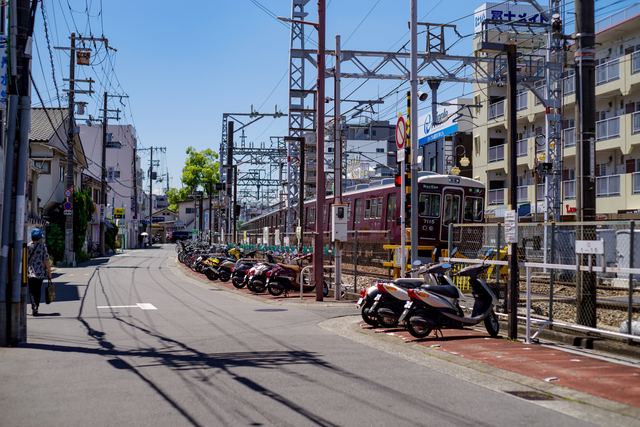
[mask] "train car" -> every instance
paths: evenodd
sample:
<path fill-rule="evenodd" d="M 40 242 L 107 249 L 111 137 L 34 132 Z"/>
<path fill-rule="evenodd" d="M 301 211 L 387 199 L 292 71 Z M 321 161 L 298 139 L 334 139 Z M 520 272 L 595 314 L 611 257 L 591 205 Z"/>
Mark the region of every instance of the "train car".
<path fill-rule="evenodd" d="M 454 175 L 442 175 L 431 172 L 420 172 L 418 179 L 418 188 L 412 191 L 418 191 L 418 210 L 417 229 L 415 225 L 411 229 L 418 232 L 418 245 L 421 249 L 418 256 L 427 257 L 438 256 L 439 251 L 447 246 L 449 235 L 449 224 L 470 223 L 480 223 L 484 221 L 485 186 L 482 182 Z M 381 230 L 389 232 L 384 238 L 390 244 L 400 244 L 402 235 L 400 221 L 401 202 L 407 201 L 407 217 L 410 216 L 409 195 L 402 194 L 400 187 L 396 187 L 393 177 L 370 183 L 348 187 L 342 197 L 342 203 L 347 205 L 348 231 L 366 231 Z M 330 212 L 334 199 L 333 195 L 327 195 L 320 210 L 315 197 L 304 201 L 304 232 L 315 232 L 316 221 L 323 220 L 324 231 L 330 231 Z M 243 224 L 242 229 L 258 234 L 262 233 L 263 227 L 269 227 L 271 236 L 276 227 L 282 234 L 284 227 L 284 210 L 281 209 L 255 218 Z M 380 239 L 380 235 L 361 233 L 359 239 Z M 464 239 L 477 239 L 480 248 L 482 235 L 475 237 L 471 234 Z M 463 237 L 458 235 L 456 240 Z"/>

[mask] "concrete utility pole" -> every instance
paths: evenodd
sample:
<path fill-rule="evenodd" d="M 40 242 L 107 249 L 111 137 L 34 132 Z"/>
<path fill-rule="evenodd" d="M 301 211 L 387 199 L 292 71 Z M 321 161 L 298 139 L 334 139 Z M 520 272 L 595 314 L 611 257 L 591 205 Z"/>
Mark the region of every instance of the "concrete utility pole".
<path fill-rule="evenodd" d="M 508 209 L 517 211 L 517 173 L 514 172 L 517 170 L 517 110 L 516 106 L 517 92 L 517 53 L 515 44 L 511 44 L 507 46 L 507 72 L 508 94 L 507 100 L 508 110 L 507 123 L 509 131 L 509 182 Z M 517 247 L 517 243 L 510 243 L 508 260 L 509 268 L 508 307 L 509 314 L 508 321 L 508 334 L 510 339 L 517 339 L 517 305 L 519 298 L 519 273 Z"/>
<path fill-rule="evenodd" d="M 150 148 L 146 149 L 139 149 L 140 151 L 145 150 L 150 150 L 150 158 L 149 181 L 149 216 L 148 237 L 150 242 L 152 234 L 152 224 L 153 202 L 152 188 L 153 176 L 153 168 L 154 164 L 153 155 L 154 151 L 166 152 L 166 147 L 155 147 L 151 146 Z"/>
<path fill-rule="evenodd" d="M 335 61 L 334 96 L 334 205 L 342 204 L 342 144 L 341 113 L 340 103 L 341 99 L 341 88 L 340 65 L 341 60 L 340 47 L 341 40 L 340 35 L 335 35 L 336 42 L 335 53 L 336 57 Z M 341 287 L 342 283 L 342 242 L 336 241 L 334 245 L 335 273 L 335 299 L 340 300 L 342 296 L 342 291 Z"/>
<path fill-rule="evenodd" d="M 594 221 L 596 216 L 595 139 L 596 135 L 595 128 L 595 31 L 594 0 L 575 0 L 575 27 L 577 43 L 577 50 L 575 54 L 577 87 L 576 94 L 576 128 L 579 134 L 576 146 L 576 164 L 578 171 L 576 179 L 577 213 L 579 221 Z M 584 272 L 579 272 L 577 283 L 576 307 L 577 311 L 577 323 L 582 325 L 596 327 L 596 278 L 594 273 Z M 577 240 L 596 240 L 595 226 L 583 226 L 578 231 Z M 592 255 L 579 255 L 579 263 L 585 266 Z"/>
<path fill-rule="evenodd" d="M 26 267 L 27 252 L 25 230 L 25 219 L 27 204 L 27 179 L 29 148 L 29 131 L 31 123 L 30 75 L 31 57 L 31 45 L 37 2 L 31 3 L 27 0 L 17 0 L 9 4 L 10 28 L 9 40 L 10 52 L 7 89 L 8 117 L 5 170 L 5 176 L 2 224 L 3 228 L 0 273 L 0 346 L 17 345 L 26 342 L 26 318 L 27 284 Z M 4 6 L 2 6 L 2 29 L 4 32 Z"/>
<path fill-rule="evenodd" d="M 228 134 L 226 176 L 226 192 L 227 200 L 231 200 L 232 195 L 233 181 L 233 171 L 232 167 L 233 163 L 234 139 L 234 129 L 235 123 L 232 121 L 228 123 Z M 228 220 L 227 223 L 226 232 L 230 237 L 224 241 L 228 243 L 231 239 L 231 221 L 232 215 L 229 209 L 229 203 L 227 203 L 227 216 Z"/>
<path fill-rule="evenodd" d="M 410 125 L 408 139 L 410 146 L 406 148 L 410 150 L 410 180 L 409 187 L 411 207 L 410 210 L 410 217 L 411 235 L 410 239 L 411 249 L 411 263 L 415 262 L 418 258 L 419 253 L 418 244 L 419 227 L 418 214 L 418 178 L 419 166 L 417 162 L 418 150 L 418 95 L 417 44 L 417 0 L 411 0 L 410 37 L 410 117 L 408 117 Z M 432 120 L 435 124 L 436 118 L 434 114 Z M 417 277 L 417 273 L 413 273 L 413 277 Z M 403 271 L 405 267 L 403 264 Z"/>
<path fill-rule="evenodd" d="M 106 156 L 107 134 L 107 93 L 105 90 L 104 94 L 103 117 L 102 159 L 101 166 L 101 195 L 100 199 L 104 209 L 106 210 L 107 202 L 106 179 Z M 100 223 L 100 244 L 99 251 L 101 256 L 104 256 L 105 252 L 105 244 L 106 224 Z"/>
<path fill-rule="evenodd" d="M 74 180 L 74 146 L 75 142 L 74 137 L 75 133 L 74 130 L 75 124 L 74 120 L 75 84 L 75 64 L 76 56 L 75 43 L 76 41 L 75 32 L 71 32 L 71 38 L 69 92 L 68 90 L 69 97 L 67 142 L 66 189 L 70 189 L 73 194 Z M 73 242 L 73 213 L 74 209 L 72 200 L 72 208 L 66 213 L 65 230 L 65 257 L 66 265 L 71 266 L 75 266 L 75 258 Z"/>

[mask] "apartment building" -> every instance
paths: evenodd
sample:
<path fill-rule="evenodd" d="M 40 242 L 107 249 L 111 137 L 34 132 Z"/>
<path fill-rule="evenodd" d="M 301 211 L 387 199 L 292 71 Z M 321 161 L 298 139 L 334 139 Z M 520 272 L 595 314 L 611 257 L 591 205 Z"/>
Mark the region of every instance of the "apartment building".
<path fill-rule="evenodd" d="M 596 104 L 597 116 L 595 146 L 596 210 L 599 219 L 629 218 L 629 213 L 640 212 L 640 2 L 596 22 Z M 536 159 L 543 162 L 545 147 L 545 108 L 531 90 L 519 86 L 516 102 L 517 116 L 517 170 L 510 171 L 507 118 L 507 85 L 475 85 L 475 101 L 485 106 L 479 110 L 473 134 L 473 155 L 471 159 L 474 172 L 487 186 L 487 212 L 493 212 L 500 217 L 505 209 L 508 197 L 508 175 L 516 172 L 518 179 L 518 205 L 531 204 L 531 212 L 545 212 L 544 184 L 540 178 L 536 184 L 534 174 Z M 572 49 L 571 45 L 567 56 L 568 62 L 564 69 L 563 88 L 562 172 L 561 195 L 563 215 L 572 215 L 576 206 L 576 142 L 575 97 L 576 85 Z M 533 84 L 540 93 L 544 93 L 544 80 Z"/>

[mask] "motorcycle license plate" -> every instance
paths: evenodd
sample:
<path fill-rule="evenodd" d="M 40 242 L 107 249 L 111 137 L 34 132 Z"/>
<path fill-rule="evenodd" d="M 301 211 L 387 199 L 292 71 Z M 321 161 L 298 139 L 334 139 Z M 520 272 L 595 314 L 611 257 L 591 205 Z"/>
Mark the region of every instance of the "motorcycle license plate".
<path fill-rule="evenodd" d="M 408 309 L 409 307 L 410 309 L 412 305 L 412 301 L 407 301 L 404 306 L 404 307 Z"/>
<path fill-rule="evenodd" d="M 405 308 L 398 321 L 399 322 L 403 321 L 405 319 L 409 312 L 412 306 L 412 301 L 407 301 L 405 304 Z"/>
<path fill-rule="evenodd" d="M 356 309 L 360 309 L 362 303 L 364 298 L 362 297 L 361 296 L 358 300 L 356 307 Z"/>

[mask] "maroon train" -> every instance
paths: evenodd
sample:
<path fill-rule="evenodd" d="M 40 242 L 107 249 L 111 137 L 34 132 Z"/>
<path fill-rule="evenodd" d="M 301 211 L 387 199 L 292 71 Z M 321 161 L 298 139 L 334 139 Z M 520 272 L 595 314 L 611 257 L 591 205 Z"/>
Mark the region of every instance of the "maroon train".
<path fill-rule="evenodd" d="M 419 256 L 432 257 L 433 252 L 446 247 L 448 242 L 448 225 L 452 223 L 483 223 L 485 186 L 482 182 L 454 175 L 442 175 L 431 172 L 420 172 L 418 180 L 418 245 L 421 249 Z M 342 197 L 342 203 L 348 205 L 347 209 L 349 238 L 354 239 L 352 231 L 379 230 L 390 231 L 391 244 L 401 244 L 400 203 L 404 198 L 393 177 L 366 184 L 348 187 Z M 284 228 L 284 208 L 260 216 L 242 224 L 241 230 L 261 237 L 264 227 L 269 227 L 269 235 L 274 237 L 274 231 L 278 229 L 282 237 Z M 317 217 L 316 198 L 305 199 L 304 232 L 315 232 Z M 335 197 L 328 195 L 323 206 L 324 231 L 329 231 L 331 226 L 327 213 L 329 213 Z M 358 240 L 387 240 L 387 236 L 363 233 L 359 233 Z"/>

